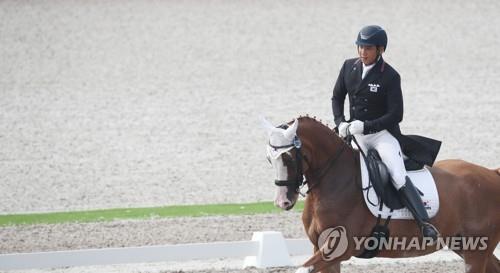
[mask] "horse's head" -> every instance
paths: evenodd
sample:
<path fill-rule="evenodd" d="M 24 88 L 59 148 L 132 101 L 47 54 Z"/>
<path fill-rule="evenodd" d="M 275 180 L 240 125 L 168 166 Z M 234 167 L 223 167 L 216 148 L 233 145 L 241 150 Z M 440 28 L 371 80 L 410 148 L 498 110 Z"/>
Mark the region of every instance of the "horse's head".
<path fill-rule="evenodd" d="M 267 158 L 271 164 L 275 172 L 275 183 L 278 187 L 275 199 L 275 205 L 285 210 L 291 209 L 295 204 L 298 198 L 299 192 L 299 188 L 303 185 L 302 154 L 300 151 L 301 147 L 301 142 L 297 135 L 297 129 L 300 121 L 296 120 L 290 125 L 286 124 L 275 127 L 266 120 L 263 120 L 264 127 L 266 128 L 269 138 L 267 149 Z"/>

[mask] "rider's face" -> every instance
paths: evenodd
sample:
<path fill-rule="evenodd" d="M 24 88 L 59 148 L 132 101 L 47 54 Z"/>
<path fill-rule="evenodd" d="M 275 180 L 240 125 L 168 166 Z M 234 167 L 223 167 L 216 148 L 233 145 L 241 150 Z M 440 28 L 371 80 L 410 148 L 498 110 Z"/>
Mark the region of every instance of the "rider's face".
<path fill-rule="evenodd" d="M 376 60 L 378 55 L 378 51 L 376 46 L 370 45 L 361 45 L 359 46 L 358 47 L 358 52 L 359 56 L 364 64 L 366 65 L 370 65 L 374 63 Z"/>

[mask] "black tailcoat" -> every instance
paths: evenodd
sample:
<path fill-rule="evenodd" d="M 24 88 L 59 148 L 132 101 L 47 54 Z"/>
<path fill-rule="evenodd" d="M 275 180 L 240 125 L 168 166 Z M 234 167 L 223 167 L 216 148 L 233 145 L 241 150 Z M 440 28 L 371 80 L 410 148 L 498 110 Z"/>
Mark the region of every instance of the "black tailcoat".
<path fill-rule="evenodd" d="M 432 166 L 436 158 L 440 148 L 441 142 L 436 140 L 420 136 L 412 135 L 402 135 L 400 129 L 399 124 L 403 118 L 403 100 L 400 81 L 400 77 L 397 71 L 388 64 L 380 57 L 376 64 L 367 74 L 363 80 L 361 79 L 363 66 L 360 58 L 349 59 L 344 62 L 335 85 L 332 98 L 332 108 L 335 120 L 337 126 L 345 120 L 344 111 L 344 103 L 346 95 L 349 94 L 350 120 L 359 120 L 364 122 L 364 134 L 373 134 L 385 129 L 389 131 L 398 141 L 402 149 L 403 153 L 413 160 L 421 164 Z"/>

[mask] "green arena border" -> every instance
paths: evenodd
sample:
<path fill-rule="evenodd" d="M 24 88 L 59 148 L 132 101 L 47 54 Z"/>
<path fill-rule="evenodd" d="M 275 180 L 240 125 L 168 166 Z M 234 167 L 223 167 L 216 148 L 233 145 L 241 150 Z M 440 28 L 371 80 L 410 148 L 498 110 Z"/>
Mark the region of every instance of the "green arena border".
<path fill-rule="evenodd" d="M 83 211 L 56 212 L 21 214 L 16 214 L 0 215 L 0 226 L 34 225 L 39 224 L 55 224 L 81 222 L 105 222 L 119 220 L 137 220 L 179 217 L 194 217 L 215 216 L 238 215 L 250 215 L 255 214 L 278 213 L 283 211 L 274 206 L 273 202 L 257 202 L 255 203 L 212 204 L 200 205 L 186 205 L 155 207 L 133 208 L 119 208 Z M 291 211 L 302 211 L 304 206 L 304 201 L 299 201 Z"/>

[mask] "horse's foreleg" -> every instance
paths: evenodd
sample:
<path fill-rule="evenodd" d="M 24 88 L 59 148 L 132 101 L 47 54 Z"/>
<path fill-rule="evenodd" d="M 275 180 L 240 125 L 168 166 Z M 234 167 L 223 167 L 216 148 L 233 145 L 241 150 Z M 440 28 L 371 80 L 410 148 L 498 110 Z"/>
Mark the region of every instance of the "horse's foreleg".
<path fill-rule="evenodd" d="M 500 273 L 500 262 L 493 253 L 490 257 L 490 258 L 487 263 L 486 270 L 485 272 L 488 273 Z"/>
<path fill-rule="evenodd" d="M 340 270 L 340 262 L 336 263 L 320 271 L 323 273 L 338 273 L 342 272 Z"/>
<path fill-rule="evenodd" d="M 313 266 L 309 266 L 307 267 L 301 267 L 294 273 L 308 273 L 313 272 L 314 268 Z M 314 235 L 309 235 L 311 242 L 317 241 L 316 240 Z M 314 247 L 313 248 L 313 253 L 315 253 L 319 250 L 317 246 L 313 243 Z"/>
<path fill-rule="evenodd" d="M 494 237 L 496 236 L 489 236 L 488 238 L 492 239 L 487 245 L 486 249 L 480 250 L 455 250 L 453 251 L 463 258 L 465 263 L 465 273 L 500 273 L 500 264 L 499 260 L 495 257 L 494 252 L 497 246 L 499 240 Z"/>
<path fill-rule="evenodd" d="M 327 261 L 323 259 L 321 252 L 322 251 L 315 251 L 314 255 L 307 261 L 304 263 L 303 268 L 307 269 L 309 271 L 301 271 L 299 272 L 317 273 L 315 272 L 336 273 L 340 273 L 340 257 L 335 259 L 331 261 Z"/>
<path fill-rule="evenodd" d="M 466 273 L 500 273 L 500 261 L 496 258 L 494 254 L 485 255 L 484 253 L 464 253 L 465 261 Z"/>
<path fill-rule="evenodd" d="M 317 272 L 326 273 L 340 273 L 340 262 L 336 262 L 338 263 L 328 265 L 318 264 L 306 267 L 302 267 L 298 269 L 295 273 L 313 273 Z"/>
<path fill-rule="evenodd" d="M 463 253 L 463 256 L 465 264 L 465 272 L 468 273 L 485 273 L 486 267 L 490 258 L 491 255 L 489 255 L 483 252 L 473 251 L 467 251 Z"/>
<path fill-rule="evenodd" d="M 497 257 L 496 257 L 494 252 L 499 244 L 500 240 L 500 232 L 497 231 L 495 236 L 490 236 L 490 238 L 494 238 L 489 242 L 488 248 L 489 254 L 490 252 L 490 257 L 487 263 L 486 269 L 485 273 L 500 273 L 500 262 Z"/>

